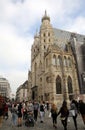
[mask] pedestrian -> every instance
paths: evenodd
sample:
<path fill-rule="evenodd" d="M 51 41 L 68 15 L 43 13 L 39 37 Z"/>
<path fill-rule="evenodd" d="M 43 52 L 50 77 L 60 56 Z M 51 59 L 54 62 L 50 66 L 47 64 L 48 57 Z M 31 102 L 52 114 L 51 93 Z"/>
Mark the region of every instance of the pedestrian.
<path fill-rule="evenodd" d="M 60 117 L 62 125 L 63 123 L 64 129 L 65 130 L 67 130 L 67 121 L 69 113 L 68 107 L 67 106 L 67 102 L 65 101 L 63 101 L 62 105 L 57 115 L 61 114 Z"/>
<path fill-rule="evenodd" d="M 44 102 L 41 102 L 40 106 L 39 110 L 40 108 L 40 122 L 43 123 L 44 121 L 45 111 L 45 107 Z"/>
<path fill-rule="evenodd" d="M 22 125 L 22 103 L 19 103 L 18 108 L 18 112 L 17 110 L 18 116 L 18 127 L 21 127 Z"/>
<path fill-rule="evenodd" d="M 84 124 L 85 126 L 85 104 L 82 99 L 81 101 L 80 99 L 79 104 L 79 111 L 82 117 Z"/>
<path fill-rule="evenodd" d="M 4 111 L 3 102 L 1 98 L 3 97 L 0 97 L 0 129 L 2 127 L 3 117 L 4 112 L 3 109 Z"/>
<path fill-rule="evenodd" d="M 7 121 L 8 117 L 8 105 L 5 101 L 4 106 L 4 119 L 6 119 Z"/>
<path fill-rule="evenodd" d="M 49 111 L 49 102 L 47 100 L 46 107 L 47 107 L 47 111 Z"/>
<path fill-rule="evenodd" d="M 12 126 L 17 126 L 17 105 L 15 103 L 12 107 L 11 111 L 12 115 Z"/>
<path fill-rule="evenodd" d="M 34 120 L 37 121 L 38 113 L 39 107 L 39 103 L 35 101 L 34 102 L 33 106 L 34 108 Z"/>
<path fill-rule="evenodd" d="M 32 101 L 29 101 L 28 105 L 27 106 L 28 112 L 29 110 L 32 114 L 33 112 L 33 105 Z"/>
<path fill-rule="evenodd" d="M 78 130 L 77 126 L 77 122 L 76 118 L 77 120 L 78 111 L 77 106 L 77 102 L 74 100 L 72 100 L 70 106 L 70 110 L 72 113 L 72 117 L 74 122 L 75 128 L 77 130 Z"/>
<path fill-rule="evenodd" d="M 57 114 L 58 110 L 55 104 L 53 102 L 51 109 L 51 114 L 53 123 L 53 127 L 57 128 Z"/>

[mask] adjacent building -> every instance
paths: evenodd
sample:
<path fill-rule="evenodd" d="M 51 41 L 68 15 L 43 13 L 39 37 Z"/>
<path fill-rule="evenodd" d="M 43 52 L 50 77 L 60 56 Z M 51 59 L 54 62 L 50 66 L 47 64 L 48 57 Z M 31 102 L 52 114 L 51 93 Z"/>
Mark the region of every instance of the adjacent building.
<path fill-rule="evenodd" d="M 10 99 L 10 94 L 11 90 L 10 85 L 7 79 L 2 77 L 0 77 L 0 94 L 2 97 Z"/>
<path fill-rule="evenodd" d="M 16 94 L 16 98 L 17 102 L 28 101 L 28 81 L 25 81 L 24 83 L 17 88 Z"/>

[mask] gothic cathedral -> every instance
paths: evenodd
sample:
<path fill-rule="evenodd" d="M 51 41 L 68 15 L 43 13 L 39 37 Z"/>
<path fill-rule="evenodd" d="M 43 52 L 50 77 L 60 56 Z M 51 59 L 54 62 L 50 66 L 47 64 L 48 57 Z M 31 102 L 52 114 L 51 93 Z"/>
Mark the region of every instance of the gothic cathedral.
<path fill-rule="evenodd" d="M 85 37 L 82 34 L 81 37 L 78 33 L 75 37 L 75 34 L 70 32 L 61 30 L 59 29 L 53 28 L 50 22 L 50 18 L 47 14 L 46 11 L 44 15 L 42 18 L 42 22 L 41 24 L 39 33 L 36 33 L 35 37 L 34 35 L 34 42 L 31 49 L 31 70 L 28 74 L 28 83 L 29 91 L 28 89 L 29 99 L 34 100 L 36 100 L 35 99 L 40 101 L 42 100 L 51 102 L 55 102 L 59 103 L 63 101 L 64 99 L 66 100 L 70 100 L 74 98 L 77 98 L 80 93 L 81 90 L 79 84 L 78 65 L 76 58 L 77 60 L 77 58 L 75 54 L 76 52 L 75 47 L 78 41 L 79 41 Z"/>

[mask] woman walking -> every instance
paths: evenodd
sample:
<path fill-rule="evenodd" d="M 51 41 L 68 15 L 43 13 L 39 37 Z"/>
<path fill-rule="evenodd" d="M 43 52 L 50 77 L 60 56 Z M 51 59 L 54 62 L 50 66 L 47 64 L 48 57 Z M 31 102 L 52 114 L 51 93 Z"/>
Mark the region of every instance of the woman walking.
<path fill-rule="evenodd" d="M 41 102 L 40 107 L 40 122 L 43 123 L 44 121 L 45 109 L 44 102 Z"/>
<path fill-rule="evenodd" d="M 77 119 L 76 121 L 78 112 L 77 107 L 77 102 L 74 100 L 73 99 L 70 105 L 70 109 L 72 112 L 72 117 L 74 122 L 75 128 L 77 130 L 78 129 L 77 126 Z"/>
<path fill-rule="evenodd" d="M 51 114 L 53 123 L 53 127 L 57 128 L 57 108 L 55 104 L 52 104 L 51 110 Z"/>
<path fill-rule="evenodd" d="M 22 125 L 22 105 L 23 104 L 19 103 L 18 110 L 18 127 L 21 127 Z"/>
<path fill-rule="evenodd" d="M 12 107 L 12 111 L 11 109 L 12 115 L 12 126 L 17 126 L 17 105 L 15 103 Z"/>
<path fill-rule="evenodd" d="M 64 130 L 67 130 L 67 121 L 69 113 L 68 107 L 67 106 L 67 102 L 65 101 L 63 101 L 63 103 L 58 113 L 58 115 L 61 114 L 60 116 L 62 124 L 63 124 L 64 128 Z"/>

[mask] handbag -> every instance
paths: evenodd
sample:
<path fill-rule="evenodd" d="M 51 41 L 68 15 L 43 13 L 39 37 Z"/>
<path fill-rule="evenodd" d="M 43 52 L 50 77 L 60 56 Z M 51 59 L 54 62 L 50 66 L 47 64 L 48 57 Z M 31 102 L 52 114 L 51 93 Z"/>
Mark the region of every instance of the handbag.
<path fill-rule="evenodd" d="M 67 118 L 65 117 L 60 117 L 60 120 L 65 120 Z"/>
<path fill-rule="evenodd" d="M 69 117 L 75 116 L 76 112 L 75 114 L 75 110 L 69 110 Z"/>
<path fill-rule="evenodd" d="M 50 118 L 51 116 L 51 112 L 50 112 L 48 117 Z"/>

